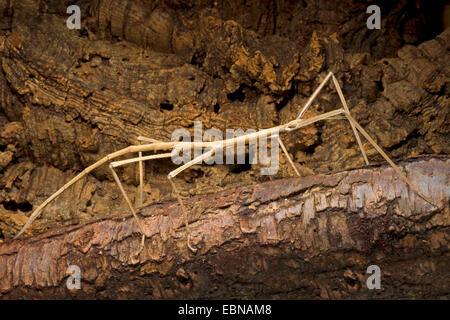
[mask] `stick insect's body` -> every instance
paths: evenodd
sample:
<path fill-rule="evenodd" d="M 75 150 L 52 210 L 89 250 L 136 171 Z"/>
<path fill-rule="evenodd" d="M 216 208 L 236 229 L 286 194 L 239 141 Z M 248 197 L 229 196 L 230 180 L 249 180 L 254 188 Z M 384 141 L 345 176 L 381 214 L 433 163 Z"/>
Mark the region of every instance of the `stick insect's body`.
<path fill-rule="evenodd" d="M 217 150 L 233 147 L 237 144 L 247 143 L 259 137 L 276 137 L 289 162 L 296 174 L 300 175 L 279 136 L 280 133 L 293 131 L 322 120 L 331 119 L 340 115 L 349 121 L 358 144 L 366 164 L 370 164 L 358 133 L 362 134 L 393 168 L 406 183 L 420 196 L 434 206 L 432 201 L 420 192 L 418 188 L 410 182 L 402 172 L 370 136 L 356 121 L 350 114 L 348 107 L 338 82 L 331 71 L 311 96 L 296 119 L 285 124 L 232 138 L 218 141 L 202 142 L 181 142 L 175 141 L 165 142 L 143 137 L 138 137 L 139 142 L 146 142 L 146 144 L 135 145 L 127 147 L 106 156 L 85 169 L 54 193 L 35 210 L 15 238 L 19 237 L 39 215 L 44 207 L 71 186 L 93 170 L 109 162 L 109 167 L 116 182 L 142 233 L 142 238 L 140 252 L 143 248 L 146 234 L 143 226 L 135 211 L 131 202 L 124 189 L 114 168 L 124 165 L 138 162 L 140 175 L 139 204 L 143 204 L 143 162 L 154 159 L 171 157 L 172 153 L 163 153 L 146 156 L 142 156 L 142 152 L 170 150 L 174 148 L 202 148 L 206 151 L 168 174 L 168 179 L 176 196 L 184 216 L 187 235 L 187 245 L 193 252 L 197 250 L 190 245 L 189 238 L 189 227 L 186 210 L 175 185 L 172 179 L 181 172 L 190 167 L 212 157 Z M 301 117 L 330 78 L 332 78 L 335 87 L 342 103 L 343 107 L 308 119 L 301 119 Z M 131 153 L 138 153 L 138 157 L 125 160 L 111 162 L 111 160 Z"/>

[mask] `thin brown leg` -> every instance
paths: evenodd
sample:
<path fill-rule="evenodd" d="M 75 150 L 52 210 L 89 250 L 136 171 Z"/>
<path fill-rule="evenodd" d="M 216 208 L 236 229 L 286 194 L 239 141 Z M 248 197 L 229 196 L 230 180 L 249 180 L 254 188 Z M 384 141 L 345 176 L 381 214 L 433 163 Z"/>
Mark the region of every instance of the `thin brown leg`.
<path fill-rule="evenodd" d="M 332 72 L 330 72 L 311 96 L 299 114 L 296 119 L 299 120 L 310 106 L 319 93 L 323 88 L 330 78 L 332 78 L 334 84 L 337 92 L 345 111 L 349 113 L 349 109 L 345 99 L 342 92 L 341 88 L 337 80 Z M 362 144 L 358 133 L 353 124 L 351 122 L 351 126 L 358 144 L 364 159 L 366 165 L 369 165 L 369 161 L 367 157 L 366 153 Z M 291 128 L 286 131 L 292 130 Z"/>
<path fill-rule="evenodd" d="M 332 75 L 332 79 L 344 109 L 349 115 L 351 113 L 350 112 L 346 101 L 343 94 L 340 86 L 337 80 L 334 75 Z M 369 165 L 369 161 L 366 154 L 360 138 L 358 133 L 353 123 L 350 121 L 351 126 L 358 144 L 364 159 L 366 165 Z"/>
<path fill-rule="evenodd" d="M 144 179 L 145 164 L 143 160 L 139 161 L 139 194 L 138 207 L 142 207 L 144 202 L 143 198 L 144 193 L 143 189 Z M 141 136 L 140 135 L 137 139 L 139 142 L 139 144 L 142 144 L 142 142 L 157 143 L 162 141 Z M 143 155 L 141 151 L 138 154 L 141 159 Z"/>
<path fill-rule="evenodd" d="M 358 123 L 347 111 L 345 114 L 348 119 L 372 145 L 382 156 L 391 166 L 403 180 L 406 184 L 410 186 L 417 194 L 429 203 L 437 207 L 437 205 L 430 199 L 421 193 L 419 189 L 413 184 L 408 180 L 406 176 L 400 169 L 390 158 L 381 148 L 370 136 Z"/>
<path fill-rule="evenodd" d="M 138 205 L 141 207 L 143 204 L 143 193 L 144 175 L 144 165 L 143 161 L 139 161 L 139 182 L 140 180 L 139 187 L 139 200 Z M 141 159 L 143 155 L 142 152 L 139 152 L 138 154 Z"/>
<path fill-rule="evenodd" d="M 113 175 L 114 179 L 120 190 L 123 196 L 137 223 L 141 232 L 143 237 L 142 236 L 141 245 L 139 251 L 134 255 L 136 256 L 140 254 L 140 253 L 143 249 L 145 238 L 145 231 L 141 221 L 138 217 L 126 192 L 123 187 L 117 174 L 112 165 L 108 165 Z"/>
<path fill-rule="evenodd" d="M 316 89 L 312 95 L 310 97 L 307 102 L 304 106 L 299 114 L 296 119 L 297 120 L 299 120 L 303 115 L 312 103 L 322 89 L 328 81 L 333 74 L 334 73 L 330 72 L 328 74 L 322 82 Z"/>
<path fill-rule="evenodd" d="M 177 188 L 172 180 L 178 174 L 188 168 L 208 158 L 214 154 L 215 150 L 213 149 L 201 155 L 188 162 L 182 166 L 174 170 L 168 174 L 168 179 L 173 189 L 179 204 L 184 217 L 185 221 L 187 240 L 187 244 L 188 248 L 194 252 L 198 251 L 190 245 L 190 236 L 189 223 L 188 218 L 187 211 L 184 205 Z"/>
<path fill-rule="evenodd" d="M 280 138 L 278 136 L 278 141 L 289 162 L 291 166 L 294 170 L 297 175 L 297 176 L 301 176 L 295 165 L 288 152 L 284 144 Z"/>
<path fill-rule="evenodd" d="M 174 182 L 173 182 L 171 177 L 167 177 L 171 185 L 176 197 L 182 211 L 184 217 L 186 230 L 187 238 L 187 245 L 190 250 L 194 252 L 198 251 L 190 245 L 190 231 L 188 219 L 187 215 L 187 211 L 182 201 L 178 190 Z"/>
<path fill-rule="evenodd" d="M 157 154 L 143 157 L 142 152 L 138 152 L 140 153 L 139 157 L 119 161 L 111 162 L 109 166 L 112 171 L 114 178 L 126 201 L 136 220 L 137 221 L 142 233 L 142 237 L 140 249 L 135 255 L 137 256 L 143 250 L 145 241 L 145 234 L 141 223 L 137 216 L 133 207 L 123 187 L 117 174 L 114 169 L 116 167 L 137 162 L 140 164 L 147 160 L 151 160 L 161 158 L 167 158 L 171 156 L 171 153 Z M 141 178 L 144 176 L 141 172 Z M 141 182 L 142 184 L 142 179 Z"/>
<path fill-rule="evenodd" d="M 132 152 L 141 151 L 136 149 L 144 149 L 148 146 L 144 145 L 139 146 L 129 146 L 127 147 L 107 155 L 85 169 L 74 177 L 60 188 L 54 193 L 50 196 L 33 211 L 31 215 L 25 224 L 19 232 L 14 238 L 15 240 L 22 235 L 33 221 L 38 218 L 42 211 L 48 204 L 54 200 L 59 196 L 66 190 L 84 177 L 91 172 L 97 168 L 107 163 L 113 159 L 117 158 Z M 151 150 L 155 151 L 167 149 L 167 143 L 159 142 L 157 146 L 153 146 Z"/>

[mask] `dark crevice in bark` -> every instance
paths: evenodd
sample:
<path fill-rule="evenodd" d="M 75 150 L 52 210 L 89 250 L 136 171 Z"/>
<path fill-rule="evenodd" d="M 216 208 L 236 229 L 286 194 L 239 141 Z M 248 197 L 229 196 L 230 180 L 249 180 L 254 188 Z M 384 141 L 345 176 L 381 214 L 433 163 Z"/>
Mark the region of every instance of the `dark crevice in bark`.
<path fill-rule="evenodd" d="M 13 211 L 17 211 L 19 210 L 23 212 L 28 212 L 32 210 L 32 205 L 28 202 L 27 201 L 23 202 L 9 201 L 7 201 L 2 203 L 5 209 L 8 210 Z"/>
<path fill-rule="evenodd" d="M 286 106 L 297 94 L 296 85 L 293 83 L 288 91 L 284 92 L 283 94 L 280 102 L 276 104 L 276 109 L 278 112 Z"/>
<path fill-rule="evenodd" d="M 241 85 L 236 91 L 227 94 L 227 98 L 232 102 L 238 100 L 236 101 L 242 102 L 245 100 L 246 96 L 244 90 L 245 86 L 243 85 Z"/>

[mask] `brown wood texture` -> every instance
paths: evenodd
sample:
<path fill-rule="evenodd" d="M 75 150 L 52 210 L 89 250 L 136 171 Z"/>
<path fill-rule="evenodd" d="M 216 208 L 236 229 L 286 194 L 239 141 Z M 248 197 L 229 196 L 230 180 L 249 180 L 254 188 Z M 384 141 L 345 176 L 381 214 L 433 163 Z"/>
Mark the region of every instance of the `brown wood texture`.
<path fill-rule="evenodd" d="M 368 30 L 366 10 L 373 0 L 245 0 L 159 0 L 74 0 L 81 9 L 81 30 L 69 30 L 66 25 L 67 0 L 0 0 L 0 298 L 7 298 L 363 298 L 449 298 L 448 213 L 450 134 L 450 66 L 449 62 L 450 28 L 439 27 L 444 0 L 381 1 L 382 29 Z M 295 174 L 286 158 L 281 154 L 279 171 L 274 176 L 261 176 L 259 164 L 195 166 L 174 178 L 189 209 L 197 254 L 186 250 L 184 223 L 166 175 L 177 167 L 169 160 L 148 161 L 145 168 L 144 207 L 140 212 L 151 235 L 146 241 L 146 249 L 137 261 L 130 254 L 138 249 L 140 236 L 106 164 L 79 181 L 46 208 L 20 241 L 11 241 L 37 207 L 75 175 L 108 154 L 134 144 L 139 135 L 168 142 L 174 129 L 185 128 L 193 135 L 195 121 L 202 121 L 203 130 L 264 129 L 292 121 L 315 89 L 331 70 L 336 75 L 353 117 L 395 161 L 400 163 L 418 188 L 441 205 L 434 209 L 408 189 L 388 166 L 360 168 L 365 164 L 348 121 L 326 120 L 281 137 L 302 178 L 290 179 Z M 328 84 L 303 118 L 309 118 L 335 109 L 341 104 L 333 86 Z M 137 203 L 139 176 L 136 164 L 118 168 L 118 174 L 133 203 Z M 382 271 L 382 291 L 365 289 L 365 270 L 369 264 L 378 264 Z M 82 290 L 70 292 L 65 286 L 67 265 L 78 264 L 82 272 Z M 361 139 L 371 164 L 385 162 L 365 139 Z"/>
<path fill-rule="evenodd" d="M 285 179 L 193 197 L 186 200 L 196 254 L 186 248 L 184 223 L 178 204 L 174 201 L 153 204 L 140 210 L 146 230 L 152 236 L 146 239 L 144 250 L 137 259 L 131 254 L 139 248 L 140 236 L 137 226 L 130 213 L 76 227 L 61 227 L 28 239 L 0 244 L 0 298 L 126 298 L 149 299 L 194 298 L 408 298 L 448 298 L 450 286 L 449 232 L 450 160 L 445 157 L 411 159 L 400 164 L 404 171 L 423 193 L 429 195 L 440 207 L 433 207 L 411 191 L 390 167 L 383 165 L 330 174 Z M 381 268 L 381 290 L 367 290 L 365 270 L 373 263 Z M 66 269 L 69 265 L 78 265 L 81 270 L 81 290 L 68 290 Z"/>
<path fill-rule="evenodd" d="M 449 154 L 449 63 L 450 29 L 425 33 L 425 26 L 441 17 L 425 16 L 428 5 L 439 1 L 387 1 L 382 5 L 383 29 L 369 31 L 366 25 L 368 1 L 339 0 L 269 1 L 188 1 L 112 0 L 74 1 L 81 7 L 81 30 L 71 30 L 66 27 L 66 1 L 29 0 L 17 1 L 0 0 L 0 241 L 11 239 L 20 229 L 32 211 L 76 174 L 107 154 L 137 143 L 136 137 L 142 135 L 167 142 L 176 128 L 187 128 L 192 134 L 195 121 L 202 121 L 204 130 L 215 127 L 225 135 L 225 129 L 263 129 L 294 120 L 302 106 L 329 71 L 333 71 L 342 87 L 352 115 L 395 160 L 425 154 Z M 301 175 L 328 173 L 351 169 L 365 164 L 347 121 L 329 120 L 281 137 Z M 40 220 L 34 222 L 28 235 L 35 235 L 57 226 L 84 223 L 127 210 L 108 169 L 105 165 L 77 184 L 68 192 L 47 207 Z M 293 176 L 293 172 L 285 158 L 281 156 L 279 172 L 273 177 L 260 176 L 260 166 L 196 166 L 174 179 L 186 196 Z M 145 200 L 149 203 L 173 198 L 166 174 L 176 168 L 170 161 L 150 161 L 146 166 Z M 306 118 L 335 109 L 340 103 L 334 88 L 327 85 L 307 114 Z M 126 166 L 119 173 L 128 193 L 134 197 L 138 181 L 137 166 Z M 384 160 L 363 140 L 371 162 Z"/>

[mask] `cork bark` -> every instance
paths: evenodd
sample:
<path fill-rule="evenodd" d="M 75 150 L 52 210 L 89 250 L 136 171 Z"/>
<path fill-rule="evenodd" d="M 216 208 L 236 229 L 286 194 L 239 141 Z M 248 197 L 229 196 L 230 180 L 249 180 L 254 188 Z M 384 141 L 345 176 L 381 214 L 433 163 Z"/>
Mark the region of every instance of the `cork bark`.
<path fill-rule="evenodd" d="M 265 298 L 324 298 L 328 299 L 355 298 L 448 298 L 450 293 L 449 208 L 450 189 L 449 185 L 450 161 L 447 157 L 413 159 L 400 164 L 411 180 L 439 206 L 433 207 L 408 188 L 390 167 L 384 165 L 345 171 L 334 174 L 285 179 L 193 197 L 186 200 L 196 254 L 186 248 L 183 219 L 177 201 L 160 202 L 143 208 L 140 213 L 150 237 L 146 239 L 144 252 L 136 259 L 133 254 L 139 247 L 140 237 L 137 225 L 129 213 L 80 226 L 58 228 L 29 239 L 0 244 L 0 298 L 16 298 L 135 298 L 139 299 L 232 298 L 244 299 Z M 369 290 L 366 286 L 366 268 L 377 264 L 381 270 L 381 290 Z M 68 265 L 78 265 L 81 270 L 81 290 L 69 290 L 66 286 Z"/>
<path fill-rule="evenodd" d="M 378 1 L 382 14 L 381 30 L 368 30 L 366 10 L 373 0 L 304 0 L 300 1 L 220 0 L 114 0 L 70 1 L 81 8 L 81 30 L 67 29 L 67 0 L 0 0 L 0 294 L 2 298 L 93 298 L 427 298 L 449 298 L 448 249 L 448 156 L 450 152 L 449 64 L 450 30 L 443 22 L 445 0 Z M 166 175 L 177 167 L 169 160 L 148 161 L 145 170 L 145 208 L 140 211 L 152 236 L 146 241 L 146 250 L 137 261 L 129 255 L 138 247 L 139 235 L 106 165 L 81 180 L 48 206 L 20 241 L 11 241 L 34 209 L 80 171 L 114 151 L 136 143 L 139 135 L 168 142 L 174 129 L 185 128 L 193 135 L 195 121 L 202 121 L 203 129 L 216 128 L 225 135 L 225 129 L 265 129 L 295 119 L 301 107 L 330 70 L 334 72 L 348 102 L 351 114 L 396 162 L 401 162 L 422 191 L 440 203 L 439 209 L 428 206 L 411 191 L 385 166 L 360 169 L 364 163 L 348 122 L 335 120 L 321 122 L 281 137 L 303 178 L 289 179 L 295 174 L 282 154 L 278 173 L 272 176 L 261 176 L 259 164 L 195 166 L 175 178 L 189 209 L 198 254 L 189 253 L 184 243 L 185 230 Z M 326 86 L 304 117 L 310 117 L 335 109 L 340 103 L 333 86 Z M 138 166 L 129 165 L 117 171 L 133 203 L 137 203 Z M 364 270 L 371 264 L 380 265 L 382 272 L 382 291 L 366 290 Z M 76 264 L 82 268 L 82 290 L 70 292 L 65 287 L 67 265 Z M 363 140 L 371 163 L 384 163 L 382 158 Z"/>

